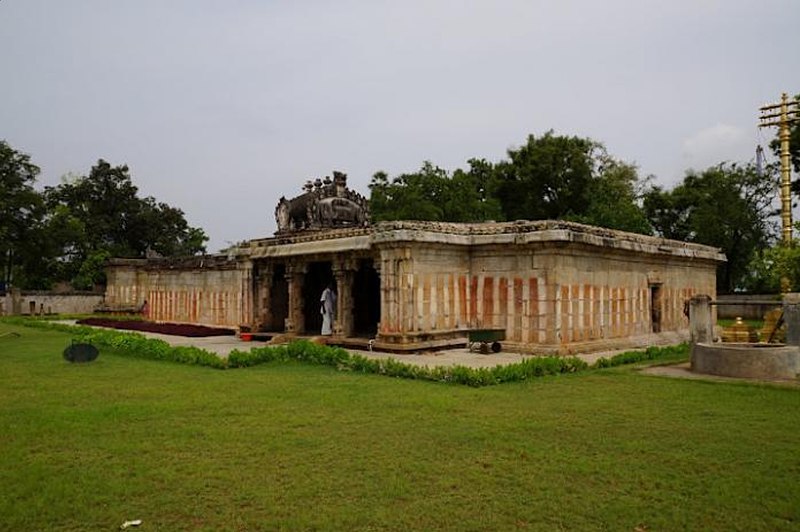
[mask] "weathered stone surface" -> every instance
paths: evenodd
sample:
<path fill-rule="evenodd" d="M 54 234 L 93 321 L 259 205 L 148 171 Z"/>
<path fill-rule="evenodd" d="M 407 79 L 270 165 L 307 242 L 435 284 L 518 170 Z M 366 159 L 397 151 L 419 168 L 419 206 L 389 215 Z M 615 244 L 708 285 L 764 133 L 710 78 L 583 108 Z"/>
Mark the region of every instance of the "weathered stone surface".
<path fill-rule="evenodd" d="M 121 262 L 110 265 L 108 299 L 133 302 L 147 298 L 156 302 L 155 319 L 224 325 L 276 323 L 275 315 L 286 315 L 283 333 L 315 335 L 319 331 L 307 330 L 318 307 L 311 292 L 322 283 L 334 282 L 341 299 L 334 331 L 340 338 L 354 334 L 358 310 L 372 297 L 362 292 L 375 289 L 375 347 L 418 349 L 463 343 L 467 329 L 500 328 L 506 331 L 505 349 L 565 353 L 581 350 L 619 348 L 688 336 L 688 319 L 684 312 L 685 301 L 699 294 L 715 297 L 715 270 L 724 257 L 716 248 L 556 221 L 465 224 L 385 221 L 370 227 L 351 227 L 295 232 L 280 231 L 272 238 L 253 240 L 239 248 L 236 257 L 199 259 L 180 262 Z M 357 283 L 372 271 L 379 280 L 374 288 Z M 276 281 L 273 271 L 285 272 Z M 289 305 L 277 313 L 275 306 Z"/>
<path fill-rule="evenodd" d="M 111 261 L 106 269 L 108 279 L 105 300 L 108 306 L 135 306 L 141 308 L 147 301 L 147 317 L 154 321 L 186 323 L 228 327 L 237 327 L 242 324 L 250 323 L 252 315 L 251 265 L 248 260 L 227 259 L 226 255 L 175 260 L 161 259 L 119 260 Z"/>
<path fill-rule="evenodd" d="M 61 293 L 46 291 L 25 291 L 13 290 L 0 297 L 0 315 L 21 315 L 66 314 L 89 314 L 103 302 L 103 295 L 95 293 Z"/>
<path fill-rule="evenodd" d="M 800 374 L 800 347 L 771 344 L 740 344 L 700 343 L 692 345 L 692 371 L 700 373 L 731 377 L 762 379 L 796 379 Z"/>
<path fill-rule="evenodd" d="M 328 177 L 306 183 L 303 194 L 291 199 L 281 198 L 275 210 L 276 221 L 279 234 L 284 234 L 312 230 L 326 229 L 340 227 L 360 227 L 368 225 L 369 214 L 368 203 L 365 197 L 346 187 L 346 175 L 334 170 L 332 180 Z"/>

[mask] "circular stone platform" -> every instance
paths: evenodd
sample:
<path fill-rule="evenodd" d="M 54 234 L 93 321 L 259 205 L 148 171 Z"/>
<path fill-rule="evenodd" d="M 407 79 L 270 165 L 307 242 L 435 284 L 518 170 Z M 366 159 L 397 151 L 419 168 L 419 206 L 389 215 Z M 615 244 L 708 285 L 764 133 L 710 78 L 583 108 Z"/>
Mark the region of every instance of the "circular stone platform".
<path fill-rule="evenodd" d="M 800 347 L 780 344 L 746 343 L 699 343 L 693 345 L 691 351 L 691 368 L 693 372 L 713 375 L 742 378 L 763 379 L 796 379 L 800 374 Z"/>

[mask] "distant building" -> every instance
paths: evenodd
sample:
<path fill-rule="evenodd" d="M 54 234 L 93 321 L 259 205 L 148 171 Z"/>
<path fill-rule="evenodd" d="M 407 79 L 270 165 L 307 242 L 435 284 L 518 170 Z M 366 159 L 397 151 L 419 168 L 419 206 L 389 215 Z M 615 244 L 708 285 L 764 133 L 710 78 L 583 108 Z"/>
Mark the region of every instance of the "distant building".
<path fill-rule="evenodd" d="M 152 320 L 204 324 L 294 335 L 317 335 L 321 326 L 320 293 L 332 281 L 339 296 L 333 341 L 356 343 L 374 338 L 374 347 L 403 351 L 462 344 L 469 329 L 499 328 L 505 330 L 504 349 L 564 353 L 677 341 L 689 331 L 683 303 L 696 293 L 715 297 L 716 267 L 726 258 L 716 248 L 558 221 L 527 221 L 467 224 L 400 221 L 369 225 L 366 199 L 346 187 L 346 176 L 335 172 L 334 179 L 307 183 L 304 194 L 291 200 L 281 199 L 276 210 L 278 230 L 273 238 L 253 240 L 224 255 L 175 259 L 113 260 L 108 267 L 107 305 L 137 306 L 147 299 Z"/>

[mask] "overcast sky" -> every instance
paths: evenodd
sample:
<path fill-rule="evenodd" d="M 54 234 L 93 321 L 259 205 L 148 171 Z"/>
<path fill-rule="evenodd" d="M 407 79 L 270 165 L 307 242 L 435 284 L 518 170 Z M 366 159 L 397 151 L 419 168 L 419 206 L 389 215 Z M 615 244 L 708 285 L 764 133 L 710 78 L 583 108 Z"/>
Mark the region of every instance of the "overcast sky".
<path fill-rule="evenodd" d="M 295 196 L 306 179 L 344 170 L 351 187 L 368 196 L 368 181 L 378 169 L 393 175 L 418 169 L 425 159 L 452 171 L 474 156 L 499 161 L 509 148 L 523 144 L 528 134 L 556 133 L 591 137 L 604 143 L 613 155 L 638 165 L 641 175 L 653 174 L 657 182 L 670 187 L 691 167 L 701 169 L 724 160 L 747 161 L 774 133 L 757 129 L 758 106 L 777 101 L 783 91 L 800 94 L 800 0 L 642 0 L 396 1 L 0 0 L 0 136 L 42 168 L 39 186 L 57 184 L 66 173 L 86 174 L 98 158 L 129 166 L 139 191 L 184 210 L 190 225 L 202 227 L 210 237 L 209 251 L 216 251 L 232 242 L 271 235 L 275 231 L 274 208 L 280 196 Z"/>

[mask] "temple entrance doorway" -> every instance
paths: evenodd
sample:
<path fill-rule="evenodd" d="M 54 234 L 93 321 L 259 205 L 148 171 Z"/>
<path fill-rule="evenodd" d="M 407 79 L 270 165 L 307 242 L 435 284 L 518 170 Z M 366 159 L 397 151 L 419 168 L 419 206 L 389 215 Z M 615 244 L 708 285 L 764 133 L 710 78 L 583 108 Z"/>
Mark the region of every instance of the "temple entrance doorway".
<path fill-rule="evenodd" d="M 303 329 L 304 334 L 319 335 L 321 331 L 322 321 L 320 298 L 324 290 L 329 283 L 334 283 L 335 286 L 332 270 L 332 264 L 329 260 L 324 262 L 313 262 L 309 263 L 303 286 L 302 296 L 303 300 L 303 310 L 305 321 Z"/>
<path fill-rule="evenodd" d="M 661 309 L 662 305 L 661 289 L 661 285 L 657 284 L 654 284 L 649 286 L 650 294 L 651 320 L 653 333 L 657 333 L 661 332 L 661 318 L 662 313 Z"/>
<path fill-rule="evenodd" d="M 375 337 L 378 325 L 381 318 L 380 313 L 381 309 L 380 302 L 380 278 L 371 259 L 360 260 L 358 269 L 354 274 L 352 290 L 353 310 L 353 328 L 352 335 L 359 337 Z"/>
<path fill-rule="evenodd" d="M 274 273 L 272 277 L 270 291 L 270 308 L 271 310 L 269 322 L 267 325 L 269 331 L 280 332 L 285 331 L 285 322 L 288 315 L 288 305 L 289 301 L 288 292 L 288 283 L 286 279 L 286 269 L 284 264 L 277 264 L 274 269 Z"/>

